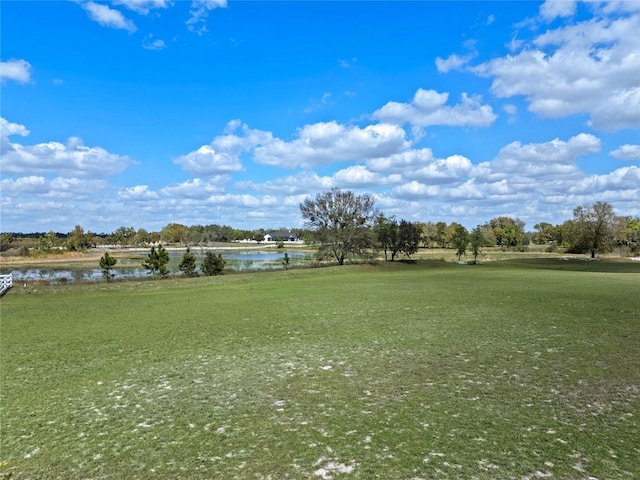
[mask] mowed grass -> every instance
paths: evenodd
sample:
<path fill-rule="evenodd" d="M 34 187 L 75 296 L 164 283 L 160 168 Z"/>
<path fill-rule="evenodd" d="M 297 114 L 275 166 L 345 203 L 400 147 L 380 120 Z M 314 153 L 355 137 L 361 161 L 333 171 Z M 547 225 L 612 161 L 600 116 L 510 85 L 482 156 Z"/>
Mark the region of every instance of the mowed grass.
<path fill-rule="evenodd" d="M 16 479 L 74 478 L 359 479 L 516 478 L 605 479 L 640 478 L 640 265 L 631 263 L 579 262 L 546 259 L 467 265 L 422 261 L 412 264 L 387 264 L 257 273 L 211 278 L 32 288 L 16 287 L 1 300 L 1 456 Z"/>

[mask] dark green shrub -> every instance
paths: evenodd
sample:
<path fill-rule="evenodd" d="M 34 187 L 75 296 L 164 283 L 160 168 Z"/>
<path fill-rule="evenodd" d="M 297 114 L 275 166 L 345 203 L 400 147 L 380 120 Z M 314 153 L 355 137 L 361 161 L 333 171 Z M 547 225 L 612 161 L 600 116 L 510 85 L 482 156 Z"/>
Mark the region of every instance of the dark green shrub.
<path fill-rule="evenodd" d="M 202 261 L 201 267 L 202 271 L 205 275 L 210 276 L 220 275 L 224 274 L 225 261 L 219 253 L 217 255 L 210 251 L 207 251 Z"/>

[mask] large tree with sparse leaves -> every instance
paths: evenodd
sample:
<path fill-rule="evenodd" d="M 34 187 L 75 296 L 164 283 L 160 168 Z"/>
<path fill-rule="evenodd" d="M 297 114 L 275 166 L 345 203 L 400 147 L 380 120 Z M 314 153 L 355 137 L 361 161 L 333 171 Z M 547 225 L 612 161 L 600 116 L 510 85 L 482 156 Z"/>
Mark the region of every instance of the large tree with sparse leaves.
<path fill-rule="evenodd" d="M 344 191 L 335 188 L 330 191 L 319 194 L 314 198 L 308 198 L 300 204 L 301 214 L 307 225 L 315 231 L 315 237 L 319 244 L 319 253 L 321 257 L 335 259 L 339 265 L 343 265 L 345 260 L 349 258 L 366 256 L 372 246 L 372 227 L 377 213 L 373 197 L 367 194 L 357 195 L 351 191 Z"/>

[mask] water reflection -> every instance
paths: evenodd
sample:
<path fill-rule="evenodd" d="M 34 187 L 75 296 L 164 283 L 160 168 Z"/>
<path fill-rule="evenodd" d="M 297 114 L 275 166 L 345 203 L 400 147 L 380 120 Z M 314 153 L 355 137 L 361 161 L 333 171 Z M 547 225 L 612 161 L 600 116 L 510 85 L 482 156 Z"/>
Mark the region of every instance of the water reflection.
<path fill-rule="evenodd" d="M 53 267 L 23 268 L 14 268 L 10 272 L 3 269 L 3 273 L 12 273 L 14 282 L 27 282 L 42 281 L 52 284 L 105 281 L 101 268 L 61 268 Z M 285 251 L 271 252 L 257 252 L 236 252 L 230 253 L 220 252 L 226 263 L 225 270 L 234 271 L 251 271 L 283 268 L 283 262 Z M 144 252 L 133 252 L 127 259 L 118 259 L 118 263 L 111 273 L 114 280 L 145 278 L 150 276 L 147 270 L 141 265 L 148 255 Z M 314 254 L 294 251 L 286 251 L 292 267 L 309 265 L 315 258 Z M 180 275 L 178 265 L 184 252 L 170 252 L 169 270 L 171 274 Z M 191 251 L 197 256 L 198 270 L 203 252 Z"/>

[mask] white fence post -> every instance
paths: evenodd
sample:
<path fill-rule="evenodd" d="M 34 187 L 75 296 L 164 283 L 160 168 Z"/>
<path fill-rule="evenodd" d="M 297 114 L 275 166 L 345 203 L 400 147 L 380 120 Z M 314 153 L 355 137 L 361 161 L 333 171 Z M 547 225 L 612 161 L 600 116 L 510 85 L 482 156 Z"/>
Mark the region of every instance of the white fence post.
<path fill-rule="evenodd" d="M 2 296 L 7 290 L 13 286 L 12 283 L 12 274 L 9 274 L 5 275 L 0 275 L 0 296 Z"/>

